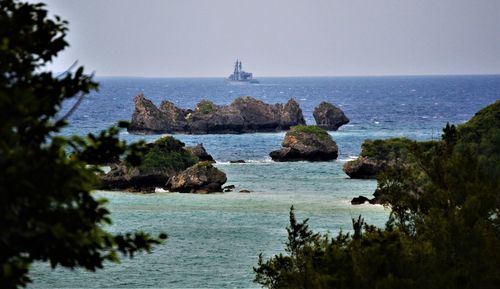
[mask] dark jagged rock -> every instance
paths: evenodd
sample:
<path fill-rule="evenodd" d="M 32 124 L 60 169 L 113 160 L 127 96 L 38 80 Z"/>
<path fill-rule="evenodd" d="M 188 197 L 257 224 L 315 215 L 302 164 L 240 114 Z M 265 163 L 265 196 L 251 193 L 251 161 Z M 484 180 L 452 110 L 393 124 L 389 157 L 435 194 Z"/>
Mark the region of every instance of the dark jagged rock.
<path fill-rule="evenodd" d="M 190 167 L 183 171 L 174 175 L 168 180 L 167 187 L 170 191 L 176 192 L 204 194 L 214 192 L 222 192 L 222 186 L 227 180 L 226 174 L 216 168 L 209 162 L 202 162 Z"/>
<path fill-rule="evenodd" d="M 142 164 L 137 167 L 128 165 L 122 161 L 111 165 L 111 170 L 105 174 L 99 175 L 101 182 L 99 189 L 141 192 L 153 192 L 157 187 L 164 188 L 170 176 L 195 164 L 197 160 L 193 155 L 185 149 L 183 143 L 172 137 L 164 137 L 151 144 L 147 144 L 147 149 Z"/>
<path fill-rule="evenodd" d="M 156 187 L 164 187 L 165 183 L 169 177 L 165 171 L 153 171 L 146 173 L 142 172 L 136 167 L 130 167 L 125 164 L 120 162 L 121 163 L 111 164 L 111 170 L 107 173 L 100 176 L 101 185 L 100 189 L 107 190 L 116 190 L 136 192 L 154 192 Z"/>
<path fill-rule="evenodd" d="M 158 108 L 141 94 L 135 97 L 135 109 L 129 129 L 130 133 L 184 133 L 197 134 L 265 132 L 286 130 L 295 125 L 305 124 L 302 112 L 298 104 L 294 99 L 290 99 L 286 104 L 278 104 L 270 105 L 251 97 L 247 96 L 237 98 L 229 105 L 218 105 L 206 100 L 200 101 L 194 110 L 186 110 L 178 108 L 171 102 L 163 101 Z"/>
<path fill-rule="evenodd" d="M 318 107 L 314 109 L 313 115 L 318 126 L 328 130 L 336 131 L 341 126 L 345 124 L 349 123 L 349 119 L 347 117 L 341 109 L 327 102 L 321 102 Z"/>
<path fill-rule="evenodd" d="M 215 163 L 215 161 L 213 157 L 208 153 L 207 152 L 203 145 L 204 144 L 197 144 L 196 146 L 186 147 L 186 151 L 187 150 L 192 153 L 192 154 L 198 158 L 198 161 L 208 161 L 214 163 Z"/>
<path fill-rule="evenodd" d="M 229 162 L 233 164 L 238 163 L 247 163 L 243 160 L 232 160 Z"/>
<path fill-rule="evenodd" d="M 370 201 L 369 199 L 363 196 L 360 196 L 356 197 L 351 200 L 351 204 L 354 205 L 358 205 L 363 204 Z"/>
<path fill-rule="evenodd" d="M 294 126 L 287 132 L 283 141 L 281 149 L 270 153 L 271 158 L 275 161 L 283 162 L 286 161 L 299 161 L 303 160 L 310 161 L 329 161 L 337 158 L 338 154 L 338 149 L 336 143 L 326 131 L 316 126 Z"/>
<path fill-rule="evenodd" d="M 128 129 L 130 132 L 145 133 L 161 133 L 167 130 L 171 130 L 171 124 L 165 114 L 156 107 L 150 100 L 146 99 L 142 93 L 134 97 L 135 109 L 132 117 L 132 121 Z"/>

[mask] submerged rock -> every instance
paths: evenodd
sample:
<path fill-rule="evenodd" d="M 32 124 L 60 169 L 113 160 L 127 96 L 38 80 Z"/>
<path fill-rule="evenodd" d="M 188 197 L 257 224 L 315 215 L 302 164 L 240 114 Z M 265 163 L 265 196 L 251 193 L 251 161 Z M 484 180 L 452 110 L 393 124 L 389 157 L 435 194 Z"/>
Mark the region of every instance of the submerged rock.
<path fill-rule="evenodd" d="M 233 164 L 240 163 L 246 163 L 246 161 L 244 160 L 232 160 L 229 162 Z"/>
<path fill-rule="evenodd" d="M 158 108 L 141 94 L 134 98 L 135 108 L 130 127 L 128 129 L 130 133 L 175 133 L 173 132 L 196 134 L 264 132 L 286 130 L 295 125 L 305 124 L 302 112 L 298 104 L 294 99 L 290 99 L 286 104 L 278 104 L 270 105 L 249 96 L 238 97 L 230 105 L 216 105 L 212 102 L 207 100 L 200 101 L 194 110 L 185 110 L 177 107 L 171 102 L 163 101 Z"/>
<path fill-rule="evenodd" d="M 216 168 L 209 162 L 201 162 L 192 166 L 181 172 L 174 175 L 168 180 L 167 187 L 170 191 L 185 193 L 193 193 L 204 194 L 214 192 L 222 192 L 222 186 L 227 180 L 226 174 Z"/>
<path fill-rule="evenodd" d="M 314 109 L 313 115 L 318 126 L 327 130 L 331 130 L 336 131 L 341 126 L 348 123 L 350 121 L 341 109 L 327 102 L 321 102 L 318 107 Z"/>
<path fill-rule="evenodd" d="M 294 126 L 287 132 L 283 141 L 281 149 L 271 152 L 270 155 L 273 160 L 281 162 L 288 161 L 300 161 L 304 160 L 309 161 L 327 161 L 335 159 L 338 157 L 338 149 L 336 143 L 326 131 L 316 126 Z"/>

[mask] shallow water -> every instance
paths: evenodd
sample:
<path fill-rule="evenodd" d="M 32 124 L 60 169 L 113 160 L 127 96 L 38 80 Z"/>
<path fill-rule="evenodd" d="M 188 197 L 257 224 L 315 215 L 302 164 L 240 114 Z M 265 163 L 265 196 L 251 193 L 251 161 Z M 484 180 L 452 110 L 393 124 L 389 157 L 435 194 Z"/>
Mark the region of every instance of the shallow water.
<path fill-rule="evenodd" d="M 104 270 L 94 273 L 77 270 L 51 269 L 44 264 L 35 264 L 30 277 L 35 281 L 29 288 L 117 288 L 157 287 L 166 288 L 243 288 L 256 287 L 252 267 L 256 265 L 259 252 L 268 257 L 283 250 L 290 206 L 295 206 L 298 219 L 308 218 L 313 230 L 334 234 L 351 229 L 351 219 L 361 214 L 369 223 L 381 226 L 386 222 L 389 211 L 381 206 L 364 205 L 350 206 L 350 198 L 360 195 L 370 196 L 377 184 L 372 180 L 350 180 L 341 170 L 342 163 L 358 155 L 362 140 L 403 136 L 419 139 L 438 139 L 446 122 L 458 123 L 466 121 L 479 109 L 500 98 L 500 76 L 445 76 L 437 77 L 322 78 L 261 78 L 261 85 L 228 86 L 220 79 L 171 79 L 103 78 L 100 92 L 89 95 L 72 119 L 72 126 L 65 130 L 64 134 L 96 132 L 121 119 L 129 119 L 133 110 L 132 97 L 141 90 L 157 104 L 163 99 L 169 99 L 185 107 L 193 107 L 200 98 L 207 98 L 219 104 L 228 103 L 239 95 L 251 95 L 270 103 L 284 102 L 293 96 L 298 100 L 309 123 L 313 123 L 312 110 L 323 99 L 341 106 L 352 122 L 331 134 L 339 146 L 340 154 L 337 161 L 317 163 L 300 162 L 292 163 L 273 163 L 268 156 L 269 152 L 279 147 L 285 133 L 271 133 L 232 135 L 176 135 L 188 145 L 201 142 L 217 161 L 217 166 L 228 175 L 228 184 L 236 185 L 236 191 L 222 194 L 198 195 L 172 193 L 136 194 L 117 192 L 95 192 L 96 196 L 108 199 L 114 223 L 109 229 L 115 232 L 142 230 L 153 233 L 168 232 L 169 238 L 166 243 L 155 248 L 153 254 L 141 254 L 130 260 L 124 259 L 121 265 L 108 264 Z M 129 141 L 141 139 L 152 141 L 161 136 L 136 136 L 123 132 L 120 137 Z M 230 160 L 245 159 L 246 164 L 229 164 Z M 250 189 L 251 194 L 237 193 L 241 189 Z"/>

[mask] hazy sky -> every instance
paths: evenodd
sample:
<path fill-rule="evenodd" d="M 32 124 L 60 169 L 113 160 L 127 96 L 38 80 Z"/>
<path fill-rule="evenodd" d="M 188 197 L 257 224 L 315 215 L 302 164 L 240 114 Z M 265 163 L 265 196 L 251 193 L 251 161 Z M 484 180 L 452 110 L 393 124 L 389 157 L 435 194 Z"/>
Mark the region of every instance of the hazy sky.
<path fill-rule="evenodd" d="M 69 40 L 71 47 L 60 56 L 52 67 L 58 71 L 63 70 L 76 60 L 101 76 L 162 76 L 166 77 L 203 76 L 226 76 L 231 73 L 234 59 L 238 58 L 243 61 L 243 68 L 257 76 L 399 75 L 405 74 L 500 74 L 500 0 L 312 0 L 302 1 L 282 0 L 212 0 L 47 0 L 49 10 L 70 21 Z"/>

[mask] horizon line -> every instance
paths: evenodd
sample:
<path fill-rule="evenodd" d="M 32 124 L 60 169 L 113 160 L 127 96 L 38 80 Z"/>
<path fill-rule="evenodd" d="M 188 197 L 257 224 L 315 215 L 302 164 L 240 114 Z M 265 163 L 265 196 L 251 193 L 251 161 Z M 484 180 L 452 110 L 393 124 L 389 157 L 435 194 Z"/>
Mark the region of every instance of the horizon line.
<path fill-rule="evenodd" d="M 377 74 L 369 75 L 371 74 L 363 75 L 295 75 L 277 76 L 273 76 L 265 75 L 257 77 L 254 79 L 265 78 L 334 78 L 367 77 L 428 77 L 451 76 L 500 76 L 500 72 L 498 73 L 454 73 L 442 74 L 438 73 L 432 74 Z M 96 72 L 95 77 L 98 78 L 162 78 L 181 79 L 198 79 L 202 78 L 209 79 L 225 79 L 228 77 L 222 76 L 148 76 L 126 75 L 98 75 Z"/>

